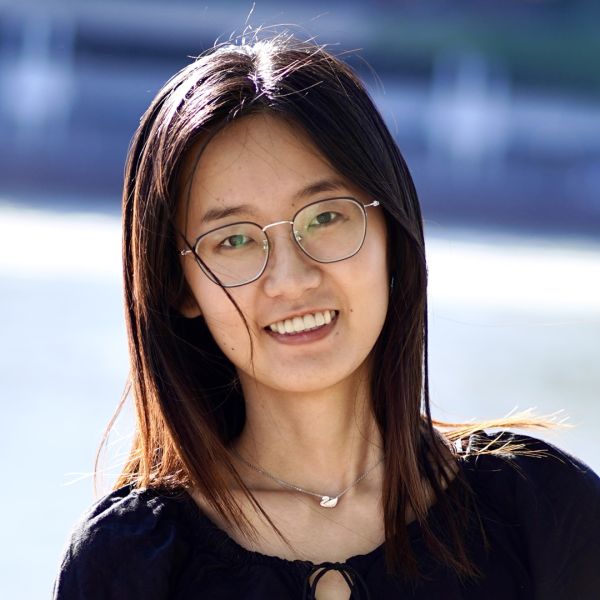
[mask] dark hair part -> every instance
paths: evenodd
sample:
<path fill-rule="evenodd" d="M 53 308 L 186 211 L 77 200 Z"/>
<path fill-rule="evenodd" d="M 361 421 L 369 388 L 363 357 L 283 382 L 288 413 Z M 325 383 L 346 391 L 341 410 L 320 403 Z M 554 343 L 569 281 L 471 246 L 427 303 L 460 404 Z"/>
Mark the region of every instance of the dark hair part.
<path fill-rule="evenodd" d="M 195 486 L 226 522 L 243 529 L 251 527 L 228 489 L 222 468 L 240 484 L 258 510 L 262 510 L 235 470 L 227 447 L 244 426 L 244 403 L 234 369 L 217 346 L 201 319 L 187 320 L 176 311 L 187 291 L 176 250 L 181 242 L 173 226 L 182 162 L 200 136 L 210 136 L 231 122 L 253 112 L 268 111 L 300 126 L 337 171 L 383 206 L 389 234 L 389 263 L 394 282 L 386 321 L 373 351 L 376 368 L 372 376 L 372 408 L 384 442 L 385 462 L 383 497 L 387 561 L 389 569 L 409 576 L 419 573 L 407 534 L 406 511 L 411 507 L 435 556 L 463 577 L 477 575 L 461 536 L 466 516 L 471 513 L 467 486 L 460 473 L 451 493 L 443 493 L 449 481 L 448 442 L 478 428 L 475 424 L 443 435 L 432 421 L 428 404 L 426 266 L 421 212 L 413 182 L 395 142 L 359 79 L 348 66 L 320 47 L 281 36 L 247 45 L 227 44 L 211 49 L 167 82 L 144 115 L 129 152 L 123 196 L 123 246 L 126 316 L 131 366 L 130 384 L 138 417 L 132 452 L 115 487 L 125 485 L 176 488 Z M 428 485 L 443 515 L 445 535 L 434 534 L 426 517 L 429 504 Z M 519 424 L 517 419 L 493 424 Z"/>

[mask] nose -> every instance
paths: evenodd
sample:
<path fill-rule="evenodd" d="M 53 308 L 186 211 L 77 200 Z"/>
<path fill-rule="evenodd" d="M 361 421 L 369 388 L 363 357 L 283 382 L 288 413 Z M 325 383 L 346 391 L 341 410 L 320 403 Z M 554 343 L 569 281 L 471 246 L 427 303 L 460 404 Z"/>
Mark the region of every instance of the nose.
<path fill-rule="evenodd" d="M 285 226 L 269 232 L 270 255 L 263 277 L 263 289 L 268 296 L 274 298 L 280 296 L 292 299 L 300 298 L 306 292 L 319 286 L 322 278 L 322 273 L 320 264 L 305 255 L 294 240 L 289 225 L 286 232 Z"/>

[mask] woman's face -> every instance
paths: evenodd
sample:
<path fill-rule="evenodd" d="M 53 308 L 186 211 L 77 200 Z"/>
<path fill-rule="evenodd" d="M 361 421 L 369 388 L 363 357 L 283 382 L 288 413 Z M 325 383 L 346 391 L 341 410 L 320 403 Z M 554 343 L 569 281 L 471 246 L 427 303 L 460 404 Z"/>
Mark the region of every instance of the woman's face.
<path fill-rule="evenodd" d="M 193 295 L 180 309 L 189 318 L 201 313 L 217 344 L 237 369 L 243 386 L 251 382 L 282 392 L 311 392 L 342 384 L 356 385 L 356 376 L 360 376 L 383 325 L 388 306 L 389 280 L 386 258 L 386 227 L 381 207 L 367 208 L 368 225 L 364 243 L 357 255 L 343 261 L 325 264 L 319 263 L 306 256 L 293 241 L 290 225 L 283 224 L 267 229 L 272 251 L 265 271 L 257 281 L 228 290 L 245 316 L 253 339 L 254 355 L 251 362 L 250 342 L 244 323 L 223 290 L 202 272 L 191 253 L 182 258 L 183 271 Z M 211 140 L 196 163 L 197 148 L 192 150 L 185 164 L 177 223 L 191 244 L 199 236 L 219 226 L 242 221 L 252 221 L 262 226 L 291 219 L 298 210 L 309 203 L 332 197 L 352 197 L 366 205 L 374 200 L 346 181 L 337 173 L 301 130 L 268 113 L 244 117 L 228 126 Z M 279 333 L 270 327 L 299 316 L 312 329 L 299 333 Z M 333 314 L 332 321 L 319 327 L 319 323 Z M 240 242 L 238 238 L 226 242 L 228 248 Z"/>

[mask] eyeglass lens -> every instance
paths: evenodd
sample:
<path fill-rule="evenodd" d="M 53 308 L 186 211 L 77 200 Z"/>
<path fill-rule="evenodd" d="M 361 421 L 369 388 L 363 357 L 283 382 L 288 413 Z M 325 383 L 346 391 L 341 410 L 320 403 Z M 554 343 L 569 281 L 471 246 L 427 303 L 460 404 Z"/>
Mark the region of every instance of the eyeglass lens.
<path fill-rule="evenodd" d="M 314 260 L 325 263 L 339 261 L 353 256 L 360 248 L 364 240 L 366 225 L 364 209 L 358 201 L 346 198 L 324 200 L 308 205 L 298 212 L 293 223 L 294 238 L 302 250 Z M 258 225 L 247 222 L 239 222 L 216 229 L 200 237 L 195 248 L 196 253 L 209 271 L 207 274 L 212 278 L 216 277 L 225 286 L 243 285 L 257 278 L 265 268 L 268 257 L 269 245 L 267 235 Z"/>

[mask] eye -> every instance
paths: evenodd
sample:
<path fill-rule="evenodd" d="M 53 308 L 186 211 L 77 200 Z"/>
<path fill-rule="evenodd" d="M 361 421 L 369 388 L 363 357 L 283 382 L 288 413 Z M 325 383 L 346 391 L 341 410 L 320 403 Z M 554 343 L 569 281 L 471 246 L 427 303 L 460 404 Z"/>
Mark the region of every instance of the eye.
<path fill-rule="evenodd" d="M 228 237 L 223 240 L 218 246 L 225 248 L 238 249 L 246 247 L 254 241 L 251 237 L 243 234 L 236 234 Z"/>
<path fill-rule="evenodd" d="M 325 225 L 329 225 L 340 217 L 339 213 L 332 211 L 328 211 L 317 214 L 309 223 L 309 228 L 321 226 Z"/>

